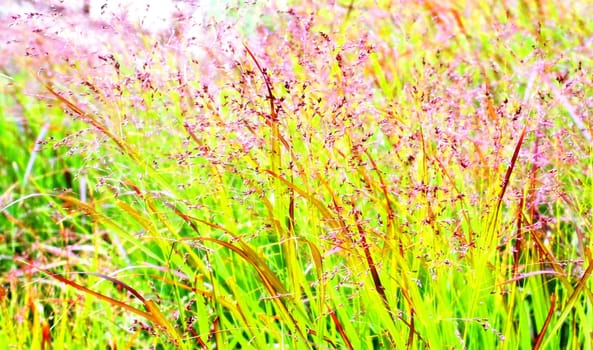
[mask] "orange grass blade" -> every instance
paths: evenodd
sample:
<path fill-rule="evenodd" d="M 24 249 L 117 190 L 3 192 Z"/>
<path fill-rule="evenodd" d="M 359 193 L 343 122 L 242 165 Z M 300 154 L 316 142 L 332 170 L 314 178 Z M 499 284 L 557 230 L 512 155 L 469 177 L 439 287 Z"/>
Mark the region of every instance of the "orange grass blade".
<path fill-rule="evenodd" d="M 220 326 L 220 319 L 217 315 L 213 321 L 210 331 L 210 338 L 214 336 L 216 347 L 216 349 L 221 349 L 224 347 L 222 346 L 224 342 L 221 337 Z"/>
<path fill-rule="evenodd" d="M 142 317 L 163 328 L 175 343 L 177 345 L 181 344 L 181 338 L 174 327 L 164 316 L 153 301 L 145 298 L 137 291 L 128 285 L 114 278 L 103 274 L 88 272 L 83 274 L 93 275 L 110 281 L 125 289 L 131 293 L 141 301 L 142 301 L 148 312 L 145 312 L 132 306 L 110 297 L 97 292 L 59 275 L 43 269 L 36 267 L 35 268 L 44 273 L 57 280 L 83 292 L 94 296 L 101 300 L 105 301 L 114 306 L 118 307 Z"/>
<path fill-rule="evenodd" d="M 538 334 L 536 341 L 532 348 L 534 350 L 538 350 L 541 346 L 543 339 L 545 333 L 550 323 L 552 317 L 555 311 L 556 298 L 556 294 L 554 292 L 551 296 L 550 304 L 550 308 L 542 328 Z"/>
<path fill-rule="evenodd" d="M 288 187 L 293 190 L 304 198 L 306 199 L 318 209 L 324 218 L 328 220 L 328 222 L 332 222 L 332 216 L 331 212 L 327 209 L 323 203 L 315 198 L 305 191 L 295 185 L 278 174 L 271 170 L 266 169 L 265 172 L 278 179 Z"/>
<path fill-rule="evenodd" d="M 87 294 L 89 294 L 109 303 L 114 306 L 120 307 L 139 316 L 151 321 L 154 322 L 155 320 L 151 314 L 124 303 L 120 301 L 104 295 L 92 290 L 77 283 L 73 281 L 51 272 L 47 270 L 42 269 L 38 267 L 35 267 L 36 269 L 65 284 L 81 291 Z"/>
<path fill-rule="evenodd" d="M 568 300 L 564 306 L 562 312 L 559 317 L 558 317 L 554 326 L 549 333 L 550 334 L 555 335 L 559 330 L 562 326 L 567 317 L 569 316 L 572 311 L 574 306 L 578 300 L 583 290 L 586 290 L 586 285 L 593 272 L 593 262 L 589 260 L 589 266 L 583 274 L 576 287 Z M 549 337 L 542 343 L 541 348 L 547 348 L 547 344 L 553 337 Z"/>
<path fill-rule="evenodd" d="M 136 153 L 119 138 L 109 131 L 107 127 L 102 124 L 95 118 L 76 105 L 76 104 L 64 97 L 55 90 L 53 88 L 50 84 L 42 81 L 38 78 L 40 82 L 58 101 L 65 105 L 73 112 L 82 118 L 87 122 L 97 129 L 103 134 L 116 143 L 119 149 L 130 156 L 136 161 L 140 160 Z"/>
<path fill-rule="evenodd" d="M 294 312 L 287 309 L 285 298 L 292 296 L 273 271 L 269 267 L 262 258 L 258 256 L 254 250 L 241 240 L 239 239 L 240 248 L 231 243 L 219 239 L 208 237 L 198 237 L 194 238 L 183 238 L 182 241 L 209 241 L 220 245 L 227 248 L 240 256 L 247 262 L 254 267 L 264 285 L 270 294 L 272 300 L 282 311 L 281 315 L 287 318 L 292 324 L 300 337 L 306 341 L 306 339 L 298 323 L 291 313 Z M 238 239 L 237 236 L 223 229 L 227 233 Z M 214 224 L 209 224 L 213 227 L 220 227 Z M 302 309 L 296 308 L 300 311 Z M 302 315 L 306 317 L 309 315 Z M 202 221 L 197 219 L 197 221 Z"/>
<path fill-rule="evenodd" d="M 146 308 L 151 314 L 153 316 L 154 322 L 164 328 L 166 331 L 172 338 L 175 342 L 175 345 L 181 345 L 181 338 L 174 326 L 172 325 L 162 313 L 156 304 L 153 300 L 145 300 L 144 304 Z"/>
<path fill-rule="evenodd" d="M 269 104 L 270 102 L 270 109 L 272 121 L 275 122 L 277 121 L 277 116 L 272 89 L 271 83 L 270 82 L 269 77 L 264 70 L 263 70 L 255 56 L 248 47 L 244 44 L 243 46 L 256 65 L 258 69 L 262 75 L 267 89 Z"/>
<path fill-rule="evenodd" d="M 329 314 L 341 337 L 344 342 L 347 349 L 352 350 L 354 349 L 347 335 L 336 314 L 335 315 L 335 310 L 331 310 L 330 309 Z"/>
<path fill-rule="evenodd" d="M 262 259 L 258 256 L 256 252 L 245 246 L 247 245 L 242 245 L 243 250 L 233 244 L 219 239 L 208 237 L 196 237 L 194 238 L 183 238 L 182 241 L 208 241 L 213 242 L 227 248 L 236 253 L 253 266 L 271 294 L 272 297 L 283 296 L 289 294 L 287 289 L 286 289 L 278 278 Z"/>
<path fill-rule="evenodd" d="M 503 182 L 503 186 L 501 191 L 497 202 L 493 224 L 496 222 L 499 214 L 503 198 L 509 183 L 510 182 L 510 178 L 514 169 L 526 132 L 527 128 L 527 124 L 525 124 L 515 148 L 510 164 L 506 172 Z"/>

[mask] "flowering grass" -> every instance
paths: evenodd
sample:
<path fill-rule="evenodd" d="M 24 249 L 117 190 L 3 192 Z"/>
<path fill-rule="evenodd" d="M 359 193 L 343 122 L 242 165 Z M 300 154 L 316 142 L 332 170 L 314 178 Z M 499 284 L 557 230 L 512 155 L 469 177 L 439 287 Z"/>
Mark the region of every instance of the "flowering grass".
<path fill-rule="evenodd" d="M 17 348 L 274 348 L 547 349 L 570 348 L 591 349 L 592 313 L 590 234 L 592 230 L 591 89 L 593 27 L 585 17 L 587 2 L 578 0 L 569 6 L 550 1 L 453 1 L 445 6 L 433 1 L 297 3 L 282 8 L 254 3 L 229 9 L 232 16 L 202 28 L 202 35 L 190 36 L 193 20 L 181 11 L 171 32 L 150 34 L 122 18 L 107 22 L 90 21 L 85 14 L 65 9 L 6 15 L 1 28 L 4 55 L 0 58 L 0 158 L 1 302 L 0 343 Z M 258 11 L 246 11 L 244 6 L 260 6 Z"/>

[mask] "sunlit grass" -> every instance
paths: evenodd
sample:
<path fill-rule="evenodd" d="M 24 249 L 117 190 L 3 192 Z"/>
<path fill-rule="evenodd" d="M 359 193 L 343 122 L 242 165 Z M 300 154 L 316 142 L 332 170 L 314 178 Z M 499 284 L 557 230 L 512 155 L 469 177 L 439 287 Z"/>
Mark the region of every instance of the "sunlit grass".
<path fill-rule="evenodd" d="M 82 17 L 22 16 L 1 31 L 26 38 L 6 45 L 12 55 L 1 67 L 0 130 L 2 262 L 0 338 L 18 348 L 124 348 L 146 347 L 215 348 L 453 348 L 458 349 L 591 348 L 590 242 L 592 198 L 590 128 L 590 27 L 578 5 L 563 8 L 550 1 L 496 2 L 402 3 L 369 2 L 335 5 L 296 4 L 288 12 L 262 7 L 266 25 L 234 43 L 234 27 L 214 26 L 223 40 L 203 43 L 204 56 L 193 57 L 182 36 L 151 37 L 120 23 L 106 29 L 84 28 L 81 36 L 98 31 L 102 40 L 75 42 L 48 28 L 66 28 Z"/>

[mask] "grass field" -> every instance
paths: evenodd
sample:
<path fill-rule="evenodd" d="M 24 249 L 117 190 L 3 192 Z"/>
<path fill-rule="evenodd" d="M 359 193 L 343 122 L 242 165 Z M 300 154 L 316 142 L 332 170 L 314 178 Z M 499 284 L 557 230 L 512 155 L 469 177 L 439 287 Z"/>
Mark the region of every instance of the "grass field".
<path fill-rule="evenodd" d="M 593 349 L 592 255 L 593 207 L 592 113 L 593 103 L 593 6 L 586 0 L 570 2 L 542 0 L 494 1 L 344 1 L 291 3 L 278 10 L 272 3 L 243 4 L 196 36 L 187 36 L 193 22 L 181 12 L 172 31 L 150 35 L 122 19 L 111 22 L 90 21 L 85 14 L 58 7 L 37 13 L 4 14 L 0 26 L 0 330 L 0 343 L 4 349 L 462 349 Z"/>

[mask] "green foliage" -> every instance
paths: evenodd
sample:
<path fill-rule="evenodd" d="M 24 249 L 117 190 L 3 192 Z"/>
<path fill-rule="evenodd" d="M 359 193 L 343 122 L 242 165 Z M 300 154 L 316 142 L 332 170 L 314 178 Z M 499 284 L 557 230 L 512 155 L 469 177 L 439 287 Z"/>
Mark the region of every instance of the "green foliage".
<path fill-rule="evenodd" d="M 13 57 L 0 65 L 0 178 L 1 284 L 0 342 L 19 348 L 293 348 L 526 349 L 591 348 L 592 259 L 589 246 L 593 202 L 590 104 L 590 26 L 575 2 L 570 9 L 548 1 L 493 2 L 405 3 L 362 1 L 323 5 L 293 3 L 288 11 L 261 6 L 264 25 L 240 44 L 218 41 L 205 43 L 203 57 L 181 50 L 187 42 L 180 37 L 128 36 L 123 22 L 108 29 L 84 28 L 82 35 L 100 34 L 105 42 L 80 42 L 42 25 L 49 18 L 67 28 L 85 19 L 51 14 L 16 17 L 2 32 L 32 39 L 7 45 Z M 215 27 L 221 39 L 232 30 L 219 23 Z"/>

